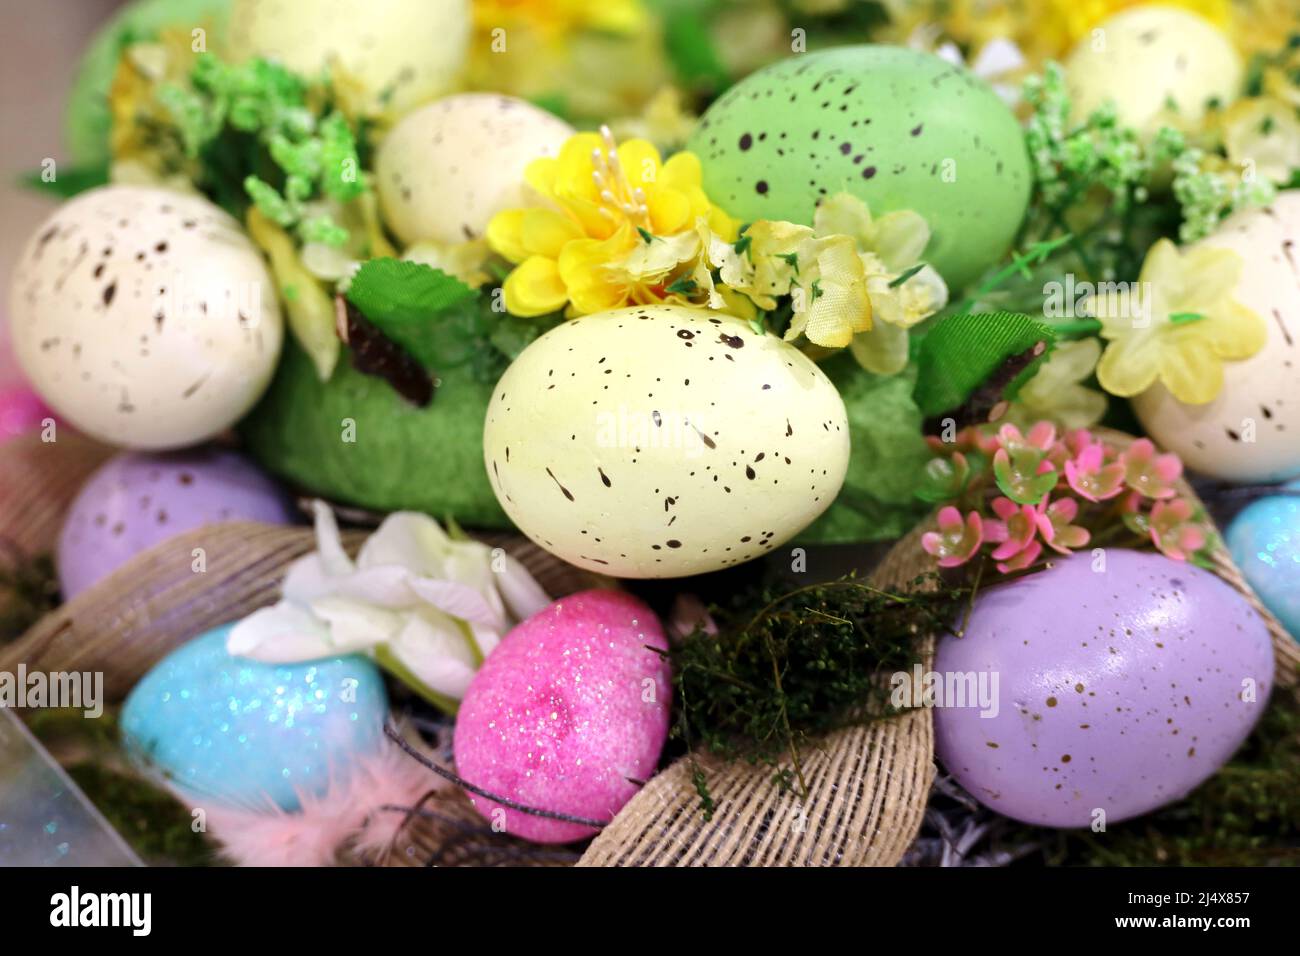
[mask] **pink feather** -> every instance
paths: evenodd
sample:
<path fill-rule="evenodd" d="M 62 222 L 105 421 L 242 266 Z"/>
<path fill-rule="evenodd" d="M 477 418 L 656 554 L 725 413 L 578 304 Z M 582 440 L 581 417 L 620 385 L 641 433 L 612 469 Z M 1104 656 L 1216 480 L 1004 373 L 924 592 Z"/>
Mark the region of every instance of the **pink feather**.
<path fill-rule="evenodd" d="M 378 752 L 356 759 L 344 777 L 336 776 L 323 796 L 300 794 L 300 810 L 289 812 L 276 808 L 260 810 L 208 806 L 207 829 L 229 859 L 239 866 L 326 866 L 338 864 L 340 851 L 347 847 L 364 859 L 375 859 L 390 846 L 406 818 L 402 812 L 380 809 L 385 806 L 412 807 L 426 792 L 448 785 L 385 738 Z"/>

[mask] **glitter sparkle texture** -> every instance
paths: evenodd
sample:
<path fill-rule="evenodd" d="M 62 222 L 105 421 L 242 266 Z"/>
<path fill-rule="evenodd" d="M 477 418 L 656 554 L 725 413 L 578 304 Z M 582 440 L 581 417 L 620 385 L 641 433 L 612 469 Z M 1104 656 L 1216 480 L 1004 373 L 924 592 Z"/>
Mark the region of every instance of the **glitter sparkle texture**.
<path fill-rule="evenodd" d="M 648 646 L 667 649 L 664 633 L 653 612 L 637 598 L 616 591 L 592 590 L 561 599 L 514 629 L 487 660 L 464 697 L 457 719 L 455 753 L 458 773 L 472 784 L 527 806 L 594 820 L 609 821 L 653 773 L 667 735 L 671 690 L 669 665 Z M 479 797 L 472 798 L 477 809 L 499 829 L 537 842 L 562 843 L 593 835 L 593 828 L 525 813 Z"/>
<path fill-rule="evenodd" d="M 286 811 L 298 810 L 300 793 L 323 794 L 349 767 L 356 757 L 379 750 L 388 703 L 378 669 L 367 658 L 351 656 L 294 664 L 267 664 L 230 656 L 225 649 L 229 624 L 202 634 L 169 655 L 143 678 L 128 698 L 122 714 L 123 740 L 132 756 L 193 797 L 250 810 L 267 808 L 273 804 Z"/>

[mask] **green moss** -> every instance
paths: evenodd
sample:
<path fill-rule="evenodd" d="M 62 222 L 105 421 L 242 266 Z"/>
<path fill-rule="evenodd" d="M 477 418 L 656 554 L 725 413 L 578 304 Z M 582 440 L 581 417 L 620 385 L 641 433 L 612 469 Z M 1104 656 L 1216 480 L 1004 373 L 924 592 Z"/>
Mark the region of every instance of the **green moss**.
<path fill-rule="evenodd" d="M 0 567 L 0 645 L 17 639 L 42 616 L 56 607 L 58 602 L 58 587 L 52 559 L 47 555 L 34 558 L 17 558 L 8 566 Z"/>
<path fill-rule="evenodd" d="M 946 587 L 931 575 L 896 593 L 881 591 L 853 578 L 783 592 L 778 587 L 764 587 L 736 594 L 726 606 L 711 609 L 719 630 L 715 636 L 699 630 L 670 648 L 675 688 L 676 720 L 672 735 L 682 749 L 772 765 L 777 784 L 805 792 L 799 754 L 815 737 L 838 728 L 881 718 L 891 713 L 889 674 L 907 670 L 919 659 L 918 636 L 950 626 L 969 597 L 971 589 Z M 714 808 L 703 773 L 692 777 L 707 816 Z"/>
<path fill-rule="evenodd" d="M 146 863 L 169 865 L 211 865 L 219 863 L 213 845 L 200 833 L 193 832 L 190 810 L 169 793 L 137 774 L 121 761 L 118 751 L 119 739 L 116 709 L 106 709 L 100 719 L 86 720 L 78 709 L 35 710 L 26 714 L 31 730 L 56 757 L 93 804 Z"/>

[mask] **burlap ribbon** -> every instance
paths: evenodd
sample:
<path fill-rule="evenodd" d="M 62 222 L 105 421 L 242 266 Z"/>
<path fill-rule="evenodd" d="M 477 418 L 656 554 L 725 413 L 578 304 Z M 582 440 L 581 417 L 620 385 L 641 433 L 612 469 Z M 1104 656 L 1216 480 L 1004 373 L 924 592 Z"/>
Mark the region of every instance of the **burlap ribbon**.
<path fill-rule="evenodd" d="M 770 767 L 702 760 L 717 810 L 705 821 L 687 760 L 679 760 L 654 777 L 591 843 L 578 865 L 895 865 L 918 832 L 933 777 L 933 727 L 929 710 L 836 732 L 802 755 L 808 798 L 775 787 Z M 34 670 L 102 670 L 109 700 L 119 700 L 165 653 L 202 632 L 275 601 L 286 565 L 315 546 L 311 530 L 242 523 L 213 526 L 183 534 L 142 554 L 42 620 L 0 652 L 0 670 L 13 670 L 21 661 Z M 62 514 L 79 484 L 107 455 L 99 445 L 62 436 L 56 444 L 17 440 L 0 451 L 0 512 L 6 536 L 31 554 L 52 548 Z M 571 863 L 571 851 L 529 853 L 476 825 L 473 812 L 455 792 L 440 795 L 441 809 L 413 819 L 403 847 L 396 847 L 387 862 L 410 865 L 436 857 L 444 862 Z M 593 579 L 516 536 L 484 536 L 519 557 L 553 596 L 592 586 Z M 1262 615 L 1275 641 L 1278 685 L 1294 686 L 1300 669 L 1300 648 L 1257 600 L 1223 549 L 1215 555 L 1217 573 L 1243 594 Z M 897 544 L 871 579 L 879 587 L 899 587 L 929 566 L 916 530 Z M 1180 481 L 1179 493 L 1196 498 L 1188 485 Z M 355 548 L 361 536 L 351 532 L 346 541 Z M 1128 441 L 1127 436 L 1108 434 L 1111 441 Z"/>

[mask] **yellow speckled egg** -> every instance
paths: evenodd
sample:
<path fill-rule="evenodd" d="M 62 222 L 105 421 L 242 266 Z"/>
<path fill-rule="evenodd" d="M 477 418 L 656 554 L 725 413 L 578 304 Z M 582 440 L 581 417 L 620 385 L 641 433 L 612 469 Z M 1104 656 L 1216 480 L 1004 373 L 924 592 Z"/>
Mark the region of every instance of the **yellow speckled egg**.
<path fill-rule="evenodd" d="M 566 122 L 522 100 L 497 94 L 473 93 L 449 96 L 407 114 L 384 139 L 376 158 L 377 187 L 383 213 L 388 226 L 407 244 L 428 240 L 450 243 L 480 238 L 495 212 L 532 204 L 524 179 L 525 169 L 535 158 L 558 155 L 561 146 L 575 132 Z"/>
<path fill-rule="evenodd" d="M 1120 123 L 1151 135 L 1163 124 L 1196 123 L 1204 114 L 1207 103 L 1216 100 L 1226 105 L 1237 97 L 1244 70 L 1239 56 L 1228 38 L 1210 22 L 1187 10 L 1153 4 L 1132 8 L 1107 19 L 1084 36 L 1066 60 L 1066 79 L 1075 119 L 1081 120 L 1108 101 L 1114 101 Z"/>
<path fill-rule="evenodd" d="M 202 197 L 149 187 L 109 186 L 86 192 L 63 204 L 36 230 L 15 267 L 10 296 L 11 331 L 15 355 L 32 384 L 49 405 L 74 426 L 102 441 L 138 449 L 160 450 L 194 445 L 230 427 L 252 407 L 268 386 L 279 357 L 284 332 L 275 288 L 260 253 L 232 217 Z"/>
<path fill-rule="evenodd" d="M 846 410 L 836 388 L 813 362 L 792 346 L 733 317 L 677 306 L 645 306 L 614 310 L 565 322 L 533 342 L 504 373 L 489 403 L 484 432 L 485 464 L 496 496 L 514 523 L 536 543 L 574 565 L 611 575 L 636 578 L 674 577 L 713 571 L 755 558 L 780 546 L 817 518 L 837 496 L 846 472 L 850 445 Z"/>
<path fill-rule="evenodd" d="M 465 61 L 470 29 L 469 0 L 235 0 L 229 19 L 228 50 L 236 60 L 258 56 L 275 59 L 294 71 L 312 75 L 336 60 L 365 91 L 372 111 L 399 115 L 419 104 L 452 89 Z"/>
<path fill-rule="evenodd" d="M 1270 207 L 1240 211 L 1225 221 L 1201 244 L 1231 249 L 1240 254 L 1243 265 L 1234 297 L 1263 318 L 1269 335 L 1263 348 L 1247 360 L 1224 363 L 1224 386 L 1215 400 L 1198 406 L 1180 403 L 1159 383 L 1134 399 L 1133 408 L 1146 431 L 1161 445 L 1179 454 L 1190 469 L 1225 481 L 1272 482 L 1300 475 L 1300 190 L 1282 192 Z"/>

